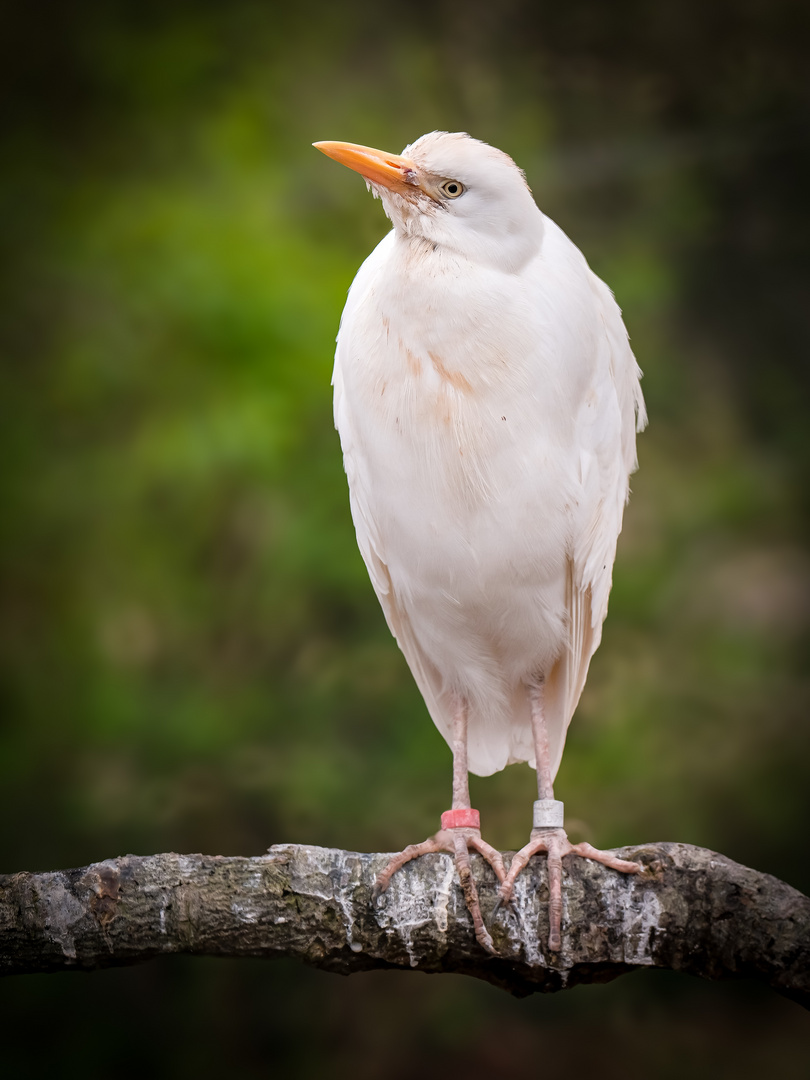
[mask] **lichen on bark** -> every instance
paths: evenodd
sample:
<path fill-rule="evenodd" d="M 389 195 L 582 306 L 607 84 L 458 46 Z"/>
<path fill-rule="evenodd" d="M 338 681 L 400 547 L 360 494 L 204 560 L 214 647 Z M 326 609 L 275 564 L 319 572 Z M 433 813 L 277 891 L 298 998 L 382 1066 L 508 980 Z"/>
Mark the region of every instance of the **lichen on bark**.
<path fill-rule="evenodd" d="M 751 976 L 810 1008 L 810 899 L 775 878 L 736 864 L 722 855 L 688 845 L 659 843 L 621 849 L 620 856 L 640 861 L 645 869 L 638 875 L 622 875 L 586 859 L 564 859 L 563 947 L 553 954 L 548 951 L 546 860 L 536 857 L 518 879 L 513 904 L 493 917 L 497 886 L 491 869 L 476 855 L 472 861 L 483 909 L 498 956 L 488 956 L 477 943 L 449 855 L 424 855 L 397 872 L 380 904 L 372 904 L 372 886 L 389 856 L 280 844 L 255 858 L 168 854 L 112 858 L 81 869 L 0 876 L 0 973 L 46 972 L 136 963 L 164 953 L 230 956 L 292 957 L 341 974 L 381 967 L 404 967 L 432 973 L 459 972 L 484 979 L 519 995 L 560 990 L 580 983 L 605 981 L 640 967 L 663 967 L 711 979 Z"/>

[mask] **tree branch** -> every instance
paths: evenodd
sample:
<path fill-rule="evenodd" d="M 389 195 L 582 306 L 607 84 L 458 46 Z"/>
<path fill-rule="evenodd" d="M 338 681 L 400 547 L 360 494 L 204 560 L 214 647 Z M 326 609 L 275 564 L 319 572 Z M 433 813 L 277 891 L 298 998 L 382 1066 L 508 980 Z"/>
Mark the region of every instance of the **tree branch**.
<path fill-rule="evenodd" d="M 490 918 L 496 895 L 494 875 L 477 855 L 472 860 L 485 919 L 490 920 L 497 957 L 488 956 L 476 943 L 451 859 L 443 854 L 420 857 L 395 875 L 380 907 L 371 906 L 371 885 L 388 856 L 281 844 L 259 858 L 164 854 L 144 857 L 129 855 L 73 870 L 0 876 L 0 974 L 95 968 L 136 963 L 164 953 L 229 956 L 295 957 L 316 966 L 345 974 L 370 968 L 409 967 L 428 972 L 457 972 L 479 977 L 519 995 L 560 990 L 580 983 L 606 981 L 639 967 L 662 967 L 711 979 L 751 976 L 810 1009 L 810 900 L 781 881 L 735 863 L 721 855 L 689 845 L 664 843 L 622 849 L 621 856 L 643 862 L 644 873 L 624 876 L 587 859 L 565 859 L 563 943 L 560 953 L 549 954 L 545 943 L 548 931 L 546 861 L 536 857 L 518 880 L 513 909 Z"/>

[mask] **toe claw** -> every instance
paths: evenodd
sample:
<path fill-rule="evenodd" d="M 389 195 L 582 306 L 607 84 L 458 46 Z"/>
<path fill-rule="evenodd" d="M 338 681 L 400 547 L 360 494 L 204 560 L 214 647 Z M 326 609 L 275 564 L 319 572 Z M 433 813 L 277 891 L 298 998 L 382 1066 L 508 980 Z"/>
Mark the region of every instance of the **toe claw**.
<path fill-rule="evenodd" d="M 492 956 L 499 956 L 495 949 L 490 935 L 485 930 L 480 934 L 476 934 L 476 937 L 480 945 Z"/>
<path fill-rule="evenodd" d="M 490 918 L 490 924 L 494 921 L 499 914 L 507 914 L 513 910 L 513 899 L 512 895 L 504 896 L 503 893 L 499 892 L 492 910 Z"/>
<path fill-rule="evenodd" d="M 498 891 L 498 905 L 505 908 L 507 907 L 511 908 L 513 904 L 514 892 L 513 882 L 505 881 Z"/>

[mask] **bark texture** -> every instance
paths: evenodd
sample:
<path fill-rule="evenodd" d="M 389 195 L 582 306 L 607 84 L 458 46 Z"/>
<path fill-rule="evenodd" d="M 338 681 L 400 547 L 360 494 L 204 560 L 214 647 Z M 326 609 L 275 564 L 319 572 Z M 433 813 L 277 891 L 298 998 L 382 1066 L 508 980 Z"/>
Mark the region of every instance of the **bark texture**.
<path fill-rule="evenodd" d="M 605 981 L 640 967 L 662 967 L 711 979 L 752 977 L 810 1008 L 810 899 L 779 880 L 740 865 L 714 852 L 684 844 L 660 843 L 620 849 L 621 857 L 640 861 L 646 869 L 639 875 L 622 875 L 586 859 L 564 859 L 563 936 L 561 951 L 549 954 L 546 859 L 535 858 L 517 881 L 513 906 L 491 918 L 497 892 L 494 874 L 478 855 L 471 857 L 484 913 L 499 956 L 491 958 L 476 943 L 451 858 L 442 854 L 420 857 L 395 875 L 380 905 L 372 906 L 371 887 L 389 856 L 294 845 L 277 845 L 258 858 L 168 854 L 118 857 L 80 869 L 0 876 L 0 974 L 95 968 L 136 963 L 164 953 L 230 956 L 292 957 L 343 974 L 374 968 L 403 967 L 429 972 L 457 972 L 481 978 L 519 995 L 560 990 L 580 983 Z"/>

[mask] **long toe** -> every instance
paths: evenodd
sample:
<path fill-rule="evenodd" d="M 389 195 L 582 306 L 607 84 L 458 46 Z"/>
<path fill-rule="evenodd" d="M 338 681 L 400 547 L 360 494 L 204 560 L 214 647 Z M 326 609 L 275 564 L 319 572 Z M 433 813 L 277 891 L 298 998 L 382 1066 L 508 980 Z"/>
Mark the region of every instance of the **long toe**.
<path fill-rule="evenodd" d="M 462 834 L 462 830 L 454 830 L 453 838 L 455 863 L 466 905 L 472 919 L 476 938 L 481 946 L 492 955 L 497 955 L 490 935 L 484 923 L 481 913 L 476 884 L 472 872 L 468 846 L 468 838 Z"/>
<path fill-rule="evenodd" d="M 372 901 L 376 903 L 387 889 L 394 874 L 407 863 L 421 855 L 435 853 L 441 851 L 453 854 L 453 848 L 445 841 L 441 833 L 420 843 L 409 845 L 399 853 L 392 857 L 381 872 L 377 876 L 372 891 Z"/>
<path fill-rule="evenodd" d="M 505 881 L 507 874 L 501 853 L 494 848 L 478 836 L 469 836 L 467 842 L 469 848 L 477 852 L 489 863 L 500 883 Z"/>
<path fill-rule="evenodd" d="M 601 851 L 585 841 L 576 845 L 571 845 L 569 853 L 593 860 L 620 872 L 628 874 L 638 873 L 642 871 L 643 867 L 640 863 L 621 859 L 610 852 Z"/>
<path fill-rule="evenodd" d="M 546 839 L 534 837 L 529 842 L 513 856 L 508 873 L 502 880 L 499 895 L 501 907 L 511 903 L 517 878 L 526 866 L 533 855 L 540 853 L 546 853 L 548 849 Z"/>
<path fill-rule="evenodd" d="M 552 951 L 558 951 L 561 947 L 562 898 L 562 858 L 573 855 L 596 861 L 617 871 L 628 874 L 640 872 L 643 868 L 639 863 L 621 859 L 609 852 L 604 852 L 585 842 L 575 845 L 571 844 L 563 828 L 533 830 L 532 838 L 513 858 L 509 870 L 501 884 L 498 901 L 493 916 L 503 907 L 511 902 L 517 878 L 527 865 L 532 856 L 545 853 L 548 857 L 549 921 L 548 947 Z"/>

